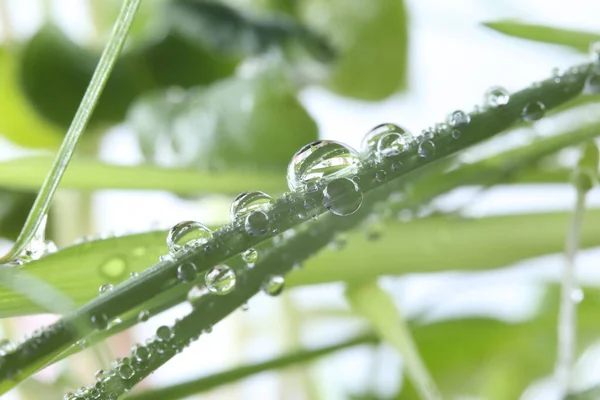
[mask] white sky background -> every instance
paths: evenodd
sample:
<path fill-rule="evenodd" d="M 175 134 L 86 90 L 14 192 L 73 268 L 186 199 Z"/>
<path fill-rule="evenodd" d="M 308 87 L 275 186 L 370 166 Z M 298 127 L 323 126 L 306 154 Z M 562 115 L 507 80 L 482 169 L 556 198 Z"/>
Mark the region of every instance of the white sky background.
<path fill-rule="evenodd" d="M 408 6 L 411 17 L 410 34 L 411 91 L 382 102 L 368 104 L 338 97 L 319 88 L 306 89 L 302 94 L 302 100 L 320 126 L 322 137 L 341 140 L 358 147 L 363 134 L 381 122 L 395 122 L 416 132 L 444 119 L 447 113 L 458 108 L 468 109 L 479 103 L 486 88 L 493 85 L 501 85 L 512 91 L 549 76 L 553 67 L 564 68 L 585 60 L 586 56 L 552 46 L 509 39 L 479 26 L 480 22 L 508 18 L 519 18 L 527 21 L 573 28 L 600 31 L 600 0 L 524 0 L 409 0 Z M 527 273 L 511 274 L 509 279 L 480 276 L 460 280 L 447 273 L 436 278 L 413 277 L 401 280 L 385 280 L 386 287 L 394 289 L 395 296 L 408 313 L 432 306 L 431 318 L 463 312 L 483 313 L 494 309 L 498 315 L 515 320 L 529 312 L 526 301 L 535 293 L 532 276 L 547 275 L 559 269 L 561 256 L 551 256 L 523 263 L 529 267 Z M 250 310 L 227 320 L 150 378 L 158 384 L 180 381 L 224 368 L 240 361 L 277 354 L 282 343 L 281 336 L 271 330 L 283 329 L 282 302 L 260 296 L 250 302 Z M 154 221 L 169 226 L 182 219 L 197 219 L 204 222 L 212 211 L 198 203 L 184 202 L 166 193 L 137 193 L 106 191 L 94 197 L 98 232 L 134 230 L 147 230 Z M 552 185 L 544 187 L 513 189 L 498 188 L 481 197 L 471 210 L 475 215 L 544 209 L 569 209 L 575 198 L 567 186 Z M 358 349 L 333 358 L 319 369 L 328 399 L 344 398 L 341 388 L 360 389 L 368 364 L 368 352 Z M 296 291 L 293 296 L 303 307 L 344 306 L 341 287 L 330 285 L 322 288 L 306 288 Z M 102 156 L 108 161 L 135 162 L 138 156 L 131 137 L 121 131 L 109 136 L 103 145 Z M 71 32 L 86 35 L 90 33 L 81 16 L 83 0 L 54 0 L 54 13 Z M 25 35 L 33 31 L 43 16 L 33 6 L 35 0 L 9 0 L 17 28 Z M 237 395 L 266 400 L 279 398 L 278 382 L 272 375 L 251 379 Z M 311 326 L 312 332 L 305 339 L 308 344 L 315 345 L 335 341 L 337 334 L 348 335 L 348 326 L 337 324 Z M 161 323 L 172 323 L 174 316 L 186 312 L 182 309 L 154 318 L 135 331 L 141 340 L 150 335 Z M 388 373 L 381 378 L 382 391 L 394 390 L 398 360 L 390 355 Z M 581 267 L 587 271 L 598 270 L 599 251 L 587 251 L 580 257 Z M 239 353 L 240 329 L 251 339 L 251 351 L 246 347 Z M 469 198 L 468 190 L 453 194 L 449 200 L 459 204 Z M 600 192 L 597 188 L 592 195 L 592 204 L 600 205 Z M 550 394 L 528 394 L 522 399 L 549 398 Z M 0 141 L 0 157 L 6 157 L 4 143 Z M 269 333 L 260 328 L 269 325 Z M 585 379 L 599 381 L 600 376 Z"/>

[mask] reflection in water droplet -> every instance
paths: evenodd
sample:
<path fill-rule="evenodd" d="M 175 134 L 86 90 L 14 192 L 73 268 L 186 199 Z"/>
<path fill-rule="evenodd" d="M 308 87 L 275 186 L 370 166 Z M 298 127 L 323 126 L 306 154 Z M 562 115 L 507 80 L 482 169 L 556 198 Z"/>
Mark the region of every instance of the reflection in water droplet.
<path fill-rule="evenodd" d="M 435 153 L 435 145 L 433 141 L 429 140 L 424 140 L 419 144 L 418 151 L 419 156 L 423 158 L 427 158 L 433 156 Z"/>
<path fill-rule="evenodd" d="M 157 338 L 161 341 L 168 341 L 173 337 L 173 333 L 170 327 L 164 325 L 157 328 L 156 334 Z"/>
<path fill-rule="evenodd" d="M 356 183 L 350 179 L 344 178 L 336 179 L 328 183 L 323 192 L 323 205 L 333 213 L 340 216 L 347 216 L 352 214 L 360 208 L 363 198 L 363 194 Z"/>
<path fill-rule="evenodd" d="M 485 92 L 484 97 L 484 104 L 488 107 L 495 108 L 503 106 L 509 103 L 510 97 L 510 93 L 504 88 L 499 86 L 495 86 L 490 88 Z"/>
<path fill-rule="evenodd" d="M 277 296 L 283 292 L 285 285 L 285 281 L 283 277 L 278 275 L 269 276 L 265 281 L 262 286 L 262 290 L 268 295 L 273 296 Z"/>
<path fill-rule="evenodd" d="M 320 179 L 333 177 L 341 171 L 352 169 L 359 165 L 360 161 L 358 154 L 354 149 L 340 142 L 326 140 L 322 140 L 308 144 L 300 149 L 293 157 L 288 167 L 287 176 L 287 180 L 290 190 L 294 191 L 311 182 L 316 182 Z"/>
<path fill-rule="evenodd" d="M 523 120 L 529 122 L 536 121 L 544 117 L 545 111 L 545 106 L 541 101 L 536 101 L 527 103 L 523 109 L 521 114 Z"/>
<path fill-rule="evenodd" d="M 215 267 L 214 267 L 207 272 L 205 276 L 205 284 L 207 289 L 211 292 L 216 294 L 223 295 L 230 293 L 235 287 L 236 279 L 236 275 L 232 269 L 225 265 L 220 265 Z"/>
<path fill-rule="evenodd" d="M 151 316 L 150 312 L 147 310 L 143 310 L 139 312 L 137 320 L 139 321 L 137 322 L 144 322 L 148 321 Z"/>
<path fill-rule="evenodd" d="M 212 232 L 207 227 L 200 223 L 195 221 L 183 221 L 172 227 L 167 236 L 166 242 L 169 252 L 173 255 L 183 248 L 185 246 L 196 247 L 205 244 L 212 236 Z"/>
<path fill-rule="evenodd" d="M 106 314 L 100 313 L 102 314 L 98 314 L 92 315 L 90 321 L 93 327 L 98 330 L 102 330 L 107 328 L 108 324 L 108 318 Z"/>
<path fill-rule="evenodd" d="M 461 110 L 457 110 L 452 113 L 448 116 L 448 124 L 453 128 L 466 126 L 470 121 L 470 117 L 468 114 Z"/>
<path fill-rule="evenodd" d="M 99 294 L 101 294 L 105 293 L 114 289 L 114 286 L 111 284 L 104 284 L 99 287 Z"/>
<path fill-rule="evenodd" d="M 249 235 L 258 236 L 266 234 L 269 230 L 270 226 L 270 221 L 269 216 L 265 213 L 261 211 L 255 211 L 248 214 L 245 220 L 244 227 L 246 231 Z"/>
<path fill-rule="evenodd" d="M 125 277 L 127 270 L 127 266 L 124 258 L 118 257 L 112 257 L 99 265 L 99 271 L 102 276 L 103 277 L 110 281 L 117 281 Z"/>
<path fill-rule="evenodd" d="M 389 123 L 385 123 L 375 127 L 364 136 L 362 141 L 361 148 L 366 157 L 378 154 L 387 157 L 395 156 L 401 152 L 413 142 L 413 136 L 409 131 L 397 125 Z"/>
<path fill-rule="evenodd" d="M 124 364 L 119 366 L 117 371 L 119 375 L 121 378 L 126 380 L 130 379 L 134 376 L 135 372 L 134 368 L 130 365 L 128 364 Z"/>
<path fill-rule="evenodd" d="M 253 191 L 249 192 L 244 192 L 237 196 L 233 201 L 230 208 L 230 214 L 232 221 L 249 214 L 249 213 L 260 210 L 264 210 L 273 204 L 273 200 L 272 197 L 263 192 L 257 191 Z"/>
<path fill-rule="evenodd" d="M 258 253 L 256 249 L 252 248 L 250 248 L 243 253 L 242 256 L 243 261 L 247 263 L 248 264 L 252 265 L 257 261 L 258 257 Z"/>
<path fill-rule="evenodd" d="M 177 277 L 179 281 L 184 282 L 190 282 L 194 280 L 197 274 L 196 266 L 192 263 L 186 263 L 181 265 L 180 265 L 177 270 Z"/>
<path fill-rule="evenodd" d="M 387 173 L 384 170 L 380 170 L 376 172 L 375 177 L 376 181 L 381 183 L 385 181 L 387 177 Z"/>

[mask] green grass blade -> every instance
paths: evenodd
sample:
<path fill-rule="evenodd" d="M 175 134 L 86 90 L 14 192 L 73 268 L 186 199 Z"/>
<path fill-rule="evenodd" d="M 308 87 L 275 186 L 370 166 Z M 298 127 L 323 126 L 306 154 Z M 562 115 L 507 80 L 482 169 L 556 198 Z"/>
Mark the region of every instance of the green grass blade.
<path fill-rule="evenodd" d="M 209 193 L 216 193 L 237 194 L 243 191 L 259 189 L 272 193 L 280 193 L 286 189 L 284 174 L 272 172 L 227 171 L 219 172 L 198 171 L 189 169 L 167 169 L 149 165 L 129 166 L 114 165 L 88 159 L 75 159 L 71 160 L 71 167 L 64 174 L 61 183 L 61 188 L 84 190 L 115 189 L 150 190 L 165 190 L 180 194 L 189 194 L 202 192 Z M 52 162 L 51 158 L 46 156 L 35 156 L 0 162 L 0 187 L 22 190 L 37 190 Z"/>
<path fill-rule="evenodd" d="M 13 247 L 8 254 L 3 257 L 0 262 L 16 258 L 36 233 L 48 211 L 55 192 L 75 150 L 78 141 L 84 131 L 123 46 L 136 12 L 141 0 L 124 0 L 121 10 L 111 36 L 109 40 L 71 125 L 68 130 L 51 167 L 42 185 L 29 215 Z"/>
<path fill-rule="evenodd" d="M 263 362 L 247 365 L 205 377 L 159 389 L 151 390 L 127 397 L 133 400 L 160 400 L 168 398 L 174 400 L 184 398 L 235 382 L 259 373 L 271 370 L 280 370 L 286 367 L 298 364 L 303 364 L 342 350 L 361 345 L 378 343 L 378 339 L 373 334 L 368 334 L 349 339 L 334 345 L 319 348 L 312 350 L 303 350 L 295 352 Z"/>

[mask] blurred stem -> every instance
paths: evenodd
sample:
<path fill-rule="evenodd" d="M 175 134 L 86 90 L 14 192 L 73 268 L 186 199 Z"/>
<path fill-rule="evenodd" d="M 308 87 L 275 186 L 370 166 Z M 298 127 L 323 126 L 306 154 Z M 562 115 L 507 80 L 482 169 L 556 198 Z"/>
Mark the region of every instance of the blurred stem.
<path fill-rule="evenodd" d="M 79 140 L 85 130 L 117 59 L 121 51 L 141 0 L 124 0 L 121 10 L 110 38 L 103 52 L 99 62 L 74 118 L 59 149 L 52 166 L 43 183 L 25 223 L 13 247 L 8 254 L 1 258 L 0 262 L 14 259 L 18 256 L 33 237 L 47 214 L 54 195 L 72 157 Z"/>
<path fill-rule="evenodd" d="M 561 299 L 558 322 L 558 356 L 556 370 L 556 378 L 559 384 L 562 399 L 567 394 L 572 376 L 576 347 L 577 313 L 577 306 L 580 291 L 577 280 L 575 266 L 575 259 L 580 240 L 581 229 L 585 207 L 586 189 L 577 188 L 575 206 L 569 226 L 565 244 L 565 261 L 562 280 Z"/>

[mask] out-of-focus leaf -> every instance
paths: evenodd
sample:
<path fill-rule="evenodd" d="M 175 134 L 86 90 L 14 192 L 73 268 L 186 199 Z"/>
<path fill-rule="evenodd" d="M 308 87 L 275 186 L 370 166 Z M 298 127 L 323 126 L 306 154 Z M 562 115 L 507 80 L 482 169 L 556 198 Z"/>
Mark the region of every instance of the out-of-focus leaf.
<path fill-rule="evenodd" d="M 79 159 L 72 161 L 61 182 L 61 188 L 85 190 L 112 189 L 165 190 L 180 194 L 211 193 L 237 194 L 243 191 L 260 189 L 274 193 L 282 192 L 287 188 L 284 172 L 270 172 L 230 171 L 213 173 L 183 169 L 167 169 L 147 165 L 133 166 L 112 165 L 93 160 Z M 51 156 L 37 156 L 14 159 L 10 161 L 0 162 L 0 188 L 5 188 L 33 191 L 38 190 L 53 160 Z"/>
<path fill-rule="evenodd" d="M 413 333 L 421 355 L 431 374 L 445 396 L 452 398 L 459 395 L 469 395 L 494 400 L 517 399 L 533 380 L 552 374 L 555 358 L 556 332 L 559 298 L 558 288 L 553 286 L 544 300 L 539 315 L 523 323 L 512 324 L 485 318 L 474 318 L 453 320 L 414 326 Z M 580 304 L 578 314 L 578 337 L 579 353 L 583 352 L 585 348 L 597 340 L 600 329 L 600 321 L 597 317 L 597 311 L 600 304 L 600 291 L 596 288 L 585 289 L 585 300 Z M 409 384 L 398 398 L 405 400 L 418 399 Z"/>
<path fill-rule="evenodd" d="M 64 33 L 54 26 L 45 26 L 32 37 L 23 50 L 20 62 L 20 80 L 22 88 L 28 99 L 41 115 L 62 127 L 67 127 L 73 118 L 94 71 L 99 57 L 81 48 L 64 35 Z M 122 120 L 127 106 L 140 91 L 134 75 L 126 73 L 122 66 L 116 65 L 89 124 L 101 122 L 110 123 Z"/>
<path fill-rule="evenodd" d="M 33 203 L 35 198 L 35 195 L 31 193 L 9 191 L 0 189 L 0 236 L 8 239 L 13 240 L 17 237 Z"/>
<path fill-rule="evenodd" d="M 484 23 L 483 25 L 507 35 L 545 43 L 556 44 L 570 47 L 582 52 L 588 52 L 590 43 L 600 40 L 600 32 L 590 32 L 575 30 L 565 29 L 510 20 L 500 20 Z"/>
<path fill-rule="evenodd" d="M 313 57 L 321 61 L 330 61 L 333 57 L 333 51 L 324 39 L 316 35 L 300 24 L 282 15 L 273 15 L 269 18 L 265 17 L 259 18 L 247 16 L 223 3 L 210 0 L 174 0 L 169 5 L 169 15 L 172 26 L 181 33 L 201 43 L 218 52 L 242 55 L 250 55 L 262 53 L 274 48 L 281 49 L 285 52 L 296 50 L 300 47 Z"/>
<path fill-rule="evenodd" d="M 299 4 L 304 22 L 330 37 L 339 53 L 336 66 L 330 78 L 329 85 L 333 90 L 342 95 L 367 100 L 379 100 L 385 98 L 406 87 L 407 81 L 408 35 L 408 16 L 402 0 L 307 0 Z"/>
<path fill-rule="evenodd" d="M 181 93 L 174 99 L 172 92 L 156 93 L 139 100 L 129 113 L 128 121 L 138 136 L 147 157 L 153 158 L 158 150 L 164 150 L 164 144 L 170 141 L 174 155 L 172 162 L 176 165 L 204 169 L 247 168 L 252 169 L 276 167 L 285 167 L 294 153 L 302 146 L 317 139 L 318 133 L 316 124 L 296 98 L 295 89 L 283 73 L 275 69 L 267 68 L 250 77 L 239 77 L 221 81 L 205 89 L 196 89 Z"/>
<path fill-rule="evenodd" d="M 17 76 L 17 65 L 16 60 L 11 53 L 4 49 L 0 49 L 0 107 L 2 111 L 0 118 L 0 134 L 5 136 L 15 143 L 25 147 L 36 148 L 56 148 L 60 143 L 61 131 L 56 127 L 50 124 L 39 117 L 29 104 L 19 88 Z"/>
<path fill-rule="evenodd" d="M 349 233 L 349 244 L 343 251 L 323 250 L 316 256 L 308 260 L 305 268 L 290 275 L 286 280 L 286 285 L 293 286 L 315 284 L 336 281 L 360 283 L 382 275 L 394 275 L 451 270 L 483 270 L 503 267 L 523 259 L 563 251 L 564 227 L 568 221 L 569 213 L 552 213 L 548 214 L 494 217 L 472 220 L 460 220 L 443 217 L 430 218 L 407 223 L 390 221 L 380 239 L 376 241 L 367 240 L 363 232 Z M 125 236 L 75 245 L 26 265 L 27 272 L 46 281 L 80 305 L 97 295 L 98 287 L 110 280 L 99 272 L 99 268 L 107 262 L 118 267 L 123 266 L 122 271 L 112 283 L 117 283 L 128 276 L 131 271 L 140 271 L 155 263 L 159 256 L 166 252 L 166 230 Z M 9 290 L 0 288 L 0 317 L 41 312 L 40 308 L 21 296 Z M 586 220 L 581 235 L 583 249 L 600 244 L 600 210 L 590 210 L 586 215 Z"/>

